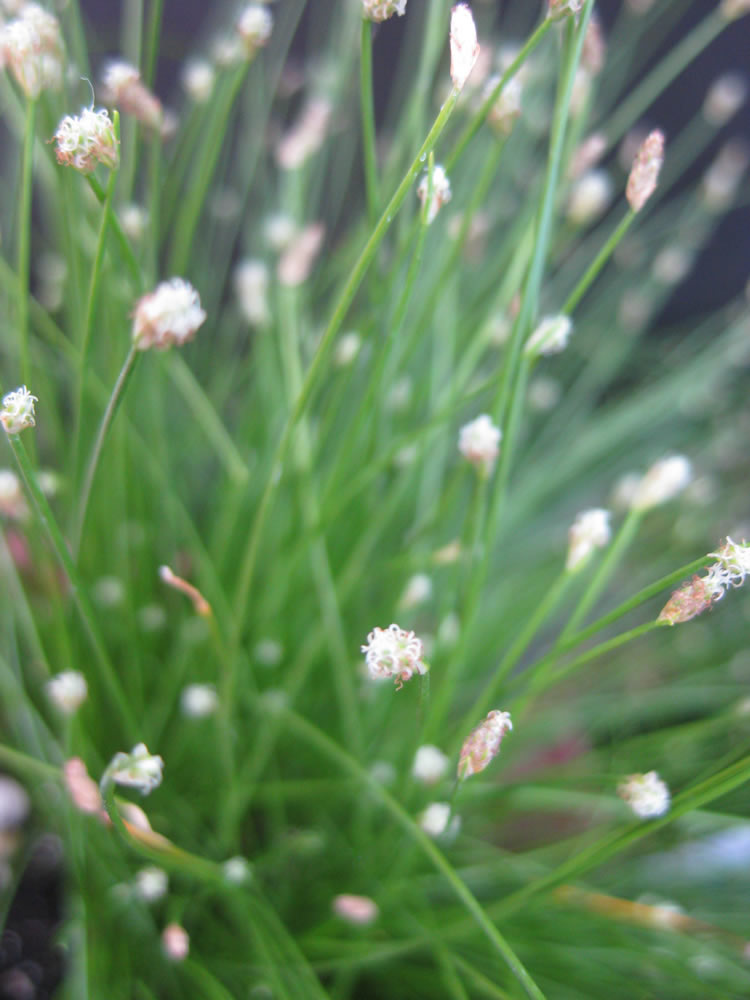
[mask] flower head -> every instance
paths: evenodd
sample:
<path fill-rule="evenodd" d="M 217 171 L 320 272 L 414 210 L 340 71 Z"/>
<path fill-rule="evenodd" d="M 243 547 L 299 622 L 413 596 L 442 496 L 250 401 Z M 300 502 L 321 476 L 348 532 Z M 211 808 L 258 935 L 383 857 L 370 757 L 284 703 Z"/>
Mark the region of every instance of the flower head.
<path fill-rule="evenodd" d="M 487 120 L 499 135 L 506 136 L 510 134 L 517 119 L 521 115 L 522 83 L 518 75 L 508 79 L 489 110 Z M 501 79 L 499 75 L 494 75 L 487 79 L 483 91 L 483 101 L 487 99 L 495 90 Z"/>
<path fill-rule="evenodd" d="M 162 351 L 175 344 L 181 345 L 190 340 L 206 319 L 206 314 L 201 307 L 199 294 L 190 283 L 180 278 L 173 278 L 168 281 L 160 283 L 155 290 L 143 296 L 136 305 L 134 313 L 133 340 L 138 350 L 145 350 L 152 347 Z"/>
<path fill-rule="evenodd" d="M 369 897 L 349 894 L 339 894 L 332 900 L 332 909 L 336 916 L 348 923 L 358 926 L 366 926 L 374 922 L 379 914 L 379 909 L 376 903 Z"/>
<path fill-rule="evenodd" d="M 190 684 L 182 690 L 180 698 L 180 705 L 182 713 L 189 718 L 203 718 L 216 712 L 219 704 L 218 696 L 214 686 L 207 684 Z"/>
<path fill-rule="evenodd" d="M 216 74 L 213 64 L 205 59 L 194 59 L 187 62 L 183 68 L 181 75 L 181 83 L 188 96 L 197 104 L 204 104 L 210 99 L 214 86 Z"/>
<path fill-rule="evenodd" d="M 99 787 L 96 783 L 88 774 L 86 766 L 81 758 L 76 757 L 68 760 L 64 763 L 63 774 L 65 785 L 76 808 L 82 812 L 95 814 L 101 812 L 103 805 Z"/>
<path fill-rule="evenodd" d="M 417 188 L 417 195 L 423 206 L 426 206 L 426 221 L 428 225 L 433 222 L 442 206 L 450 201 L 452 196 L 450 182 L 443 167 L 439 165 L 435 165 L 432 171 L 431 191 L 430 184 L 429 170 L 424 173 Z"/>
<path fill-rule="evenodd" d="M 422 642 L 413 631 L 407 631 L 392 623 L 386 630 L 376 627 L 367 635 L 367 644 L 361 646 L 361 652 L 365 654 L 365 660 L 370 676 L 374 679 L 393 678 L 398 689 L 415 674 L 426 674 L 429 668 L 423 661 L 424 650 Z"/>
<path fill-rule="evenodd" d="M 419 747 L 416 753 L 412 767 L 412 776 L 417 780 L 426 785 L 437 784 L 445 774 L 449 764 L 448 757 L 436 746 L 427 744 Z"/>
<path fill-rule="evenodd" d="M 28 514 L 28 507 L 25 500 L 20 480 L 16 473 L 9 469 L 0 469 L 0 514 L 14 520 L 23 520 Z"/>
<path fill-rule="evenodd" d="M 569 531 L 569 546 L 566 564 L 566 570 L 572 571 L 582 568 L 586 563 L 595 549 L 605 547 L 611 538 L 610 519 L 610 512 L 604 509 L 591 509 L 586 511 L 579 513 Z"/>
<path fill-rule="evenodd" d="M 268 301 L 269 269 L 263 260 L 246 258 L 238 262 L 234 270 L 233 277 L 234 288 L 240 310 L 247 322 L 253 326 L 264 327 L 270 322 L 271 316 Z"/>
<path fill-rule="evenodd" d="M 117 784 L 137 788 L 145 795 L 161 784 L 162 778 L 163 761 L 161 757 L 150 754 L 144 743 L 138 743 L 129 754 L 120 751 L 115 755 L 104 773 L 101 783 L 102 787 L 111 781 Z"/>
<path fill-rule="evenodd" d="M 63 59 L 63 48 L 59 21 L 36 3 L 25 3 L 21 9 L 19 17 L 0 27 L 0 64 L 5 63 L 9 66 L 19 85 L 27 97 L 34 99 L 45 89 L 58 90 L 62 81 Z"/>
<path fill-rule="evenodd" d="M 185 929 L 180 925 L 174 922 L 167 925 L 162 932 L 162 947 L 165 955 L 171 960 L 175 962 L 181 962 L 186 958 L 189 952 L 189 936 Z"/>
<path fill-rule="evenodd" d="M 160 101 L 143 83 L 136 67 L 124 61 L 114 60 L 106 66 L 102 80 L 107 99 L 125 113 L 132 115 L 145 126 L 158 131 L 161 127 L 163 120 L 163 109 Z"/>
<path fill-rule="evenodd" d="M 727 21 L 731 21 L 742 17 L 750 12 L 750 0 L 723 0 L 719 7 L 719 11 L 722 18 Z"/>
<path fill-rule="evenodd" d="M 661 816 L 668 811 L 670 804 L 670 792 L 665 782 L 661 779 L 655 770 L 644 774 L 631 774 L 618 787 L 618 794 L 640 818 L 646 819 Z"/>
<path fill-rule="evenodd" d="M 644 511 L 667 502 L 679 494 L 691 480 L 692 472 L 689 460 L 683 456 L 677 455 L 664 458 L 654 463 L 639 482 L 631 500 L 631 509 Z"/>
<path fill-rule="evenodd" d="M 568 316 L 561 314 L 543 318 L 528 339 L 524 348 L 524 354 L 531 359 L 543 355 L 550 355 L 562 352 L 566 347 L 572 331 L 572 322 Z"/>
<path fill-rule="evenodd" d="M 548 9 L 548 17 L 553 20 L 559 20 L 569 16 L 577 15 L 581 10 L 583 6 L 583 0 L 549 0 Z"/>
<path fill-rule="evenodd" d="M 57 163 L 71 166 L 75 169 L 86 174 L 93 172 L 99 162 L 114 170 L 119 162 L 118 142 L 113 124 L 106 109 L 95 110 L 85 107 L 79 116 L 67 116 L 62 119 L 55 134 Z"/>
<path fill-rule="evenodd" d="M 421 828 L 428 836 L 435 838 L 446 836 L 452 839 L 458 832 L 461 825 L 461 818 L 457 815 L 451 815 L 452 811 L 451 806 L 448 802 L 433 802 L 425 808 L 419 816 L 418 821 Z"/>
<path fill-rule="evenodd" d="M 35 414 L 34 405 L 39 399 L 32 395 L 24 385 L 8 393 L 3 398 L 0 413 L 0 422 L 7 433 L 13 435 L 17 434 L 24 430 L 35 426 Z"/>
<path fill-rule="evenodd" d="M 168 887 L 168 876 L 164 870 L 155 866 L 147 866 L 136 873 L 135 880 L 136 893 L 141 900 L 148 903 L 155 902 L 164 897 Z"/>
<path fill-rule="evenodd" d="M 412 576 L 408 581 L 399 603 L 400 609 L 408 609 L 423 603 L 432 596 L 433 586 L 431 577 L 423 573 L 419 573 Z"/>
<path fill-rule="evenodd" d="M 49 698 L 58 709 L 66 715 L 74 714 L 87 697 L 88 691 L 86 680 L 82 673 L 73 670 L 60 673 L 51 678 L 46 685 L 46 691 Z"/>
<path fill-rule="evenodd" d="M 266 45 L 270 37 L 273 26 L 273 18 L 267 7 L 262 4 L 249 4 L 241 13 L 236 24 L 236 29 L 248 58 L 254 56 L 258 49 Z"/>
<path fill-rule="evenodd" d="M 222 866 L 223 875 L 226 881 L 233 885 L 243 885 L 250 881 L 252 877 L 252 867 L 249 861 L 243 856 L 236 855 L 224 862 Z"/>
<path fill-rule="evenodd" d="M 502 435 L 501 430 L 493 424 L 491 419 L 487 414 L 483 414 L 462 427 L 459 434 L 458 447 L 462 455 L 479 469 L 484 476 L 490 473 L 499 454 Z"/>
<path fill-rule="evenodd" d="M 363 0 L 363 18 L 377 22 L 381 22 L 388 19 L 394 15 L 403 16 L 405 12 L 407 0 Z"/>
<path fill-rule="evenodd" d="M 505 733 L 513 728 L 511 718 L 508 712 L 494 710 L 489 712 L 487 716 L 470 734 L 465 741 L 460 752 L 458 767 L 457 771 L 459 779 L 464 779 L 484 770 L 499 752 L 501 743 Z"/>
<path fill-rule="evenodd" d="M 746 577 L 750 572 L 750 546 L 736 543 L 728 536 L 725 543 L 716 553 L 709 554 L 718 561 L 707 568 L 706 576 L 700 577 L 696 575 L 687 583 L 674 592 L 658 617 L 658 621 L 673 625 L 685 622 L 700 614 L 723 597 L 729 587 L 735 588 L 743 585 Z"/>
<path fill-rule="evenodd" d="M 475 23 L 469 6 L 465 3 L 461 3 L 452 7 L 450 29 L 450 52 L 451 56 L 450 73 L 455 88 L 461 91 L 467 81 L 479 56 L 480 47 L 478 43 Z"/>
<path fill-rule="evenodd" d="M 637 213 L 642 209 L 656 188 L 659 175 L 664 159 L 664 145 L 665 139 L 663 133 L 658 130 L 654 130 L 646 137 L 637 154 L 628 179 L 626 190 L 626 196 L 632 210 Z"/>

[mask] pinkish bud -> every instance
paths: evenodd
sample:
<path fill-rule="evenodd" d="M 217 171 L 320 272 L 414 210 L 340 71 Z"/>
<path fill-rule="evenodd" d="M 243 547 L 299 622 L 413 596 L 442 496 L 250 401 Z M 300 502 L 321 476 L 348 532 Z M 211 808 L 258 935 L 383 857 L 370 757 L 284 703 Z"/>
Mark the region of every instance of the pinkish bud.
<path fill-rule="evenodd" d="M 467 81 L 478 58 L 480 49 L 477 38 L 476 26 L 469 5 L 462 3 L 452 7 L 450 31 L 450 42 L 451 62 L 450 73 L 455 88 L 460 91 Z"/>
<path fill-rule="evenodd" d="M 102 81 L 107 100 L 124 112 L 133 116 L 148 128 L 159 131 L 162 125 L 163 111 L 161 103 L 142 82 L 139 71 L 127 62 L 117 60 L 109 63 L 105 70 Z"/>
<path fill-rule="evenodd" d="M 642 209 L 656 188 L 659 174 L 664 160 L 664 135 L 660 130 L 654 130 L 648 135 L 639 150 L 632 167 L 627 183 L 626 196 L 632 210 L 637 213 Z"/>
<path fill-rule="evenodd" d="M 189 936 L 183 927 L 176 923 L 170 923 L 164 929 L 162 933 L 162 947 L 165 955 L 171 960 L 175 962 L 181 962 L 186 958 L 189 952 Z"/>
<path fill-rule="evenodd" d="M 472 731 L 463 744 L 460 754 L 457 772 L 458 778 L 462 780 L 484 770 L 499 752 L 502 739 L 505 733 L 513 728 L 509 712 L 493 710 L 489 712 L 486 718 Z"/>
<path fill-rule="evenodd" d="M 348 923 L 358 926 L 366 926 L 374 922 L 379 914 L 379 909 L 376 903 L 369 897 L 349 894 L 339 894 L 332 900 L 332 908 L 336 916 Z"/>

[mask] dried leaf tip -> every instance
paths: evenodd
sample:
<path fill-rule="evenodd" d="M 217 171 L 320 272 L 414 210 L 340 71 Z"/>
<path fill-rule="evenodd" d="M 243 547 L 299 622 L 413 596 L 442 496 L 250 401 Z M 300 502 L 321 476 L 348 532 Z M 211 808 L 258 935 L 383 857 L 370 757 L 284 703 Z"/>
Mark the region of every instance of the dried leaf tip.
<path fill-rule="evenodd" d="M 450 73 L 455 88 L 460 91 L 464 86 L 468 79 L 478 58 L 480 49 L 477 38 L 476 26 L 470 8 L 466 3 L 456 5 L 452 9 L 450 31 L 450 42 L 451 62 Z"/>

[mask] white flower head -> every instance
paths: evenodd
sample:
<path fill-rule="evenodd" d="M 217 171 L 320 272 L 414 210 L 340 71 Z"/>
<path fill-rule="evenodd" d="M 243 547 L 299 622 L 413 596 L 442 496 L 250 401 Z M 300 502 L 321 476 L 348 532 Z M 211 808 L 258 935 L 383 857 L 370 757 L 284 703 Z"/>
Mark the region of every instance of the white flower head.
<path fill-rule="evenodd" d="M 119 752 L 115 755 L 104 773 L 101 783 L 102 787 L 111 781 L 117 784 L 137 788 L 145 795 L 161 784 L 162 778 L 163 761 L 161 757 L 150 754 L 144 743 L 138 743 L 130 753 Z"/>
<path fill-rule="evenodd" d="M 70 166 L 82 173 L 90 174 L 100 162 L 111 169 L 115 169 L 119 161 L 118 141 L 116 137 L 114 125 L 107 111 L 103 109 L 96 111 L 90 108 L 84 108 L 79 116 L 67 116 L 62 119 L 54 136 L 56 144 L 56 155 L 58 163 Z"/>
<path fill-rule="evenodd" d="M 363 18 L 377 22 L 381 22 L 390 18 L 395 14 L 402 17 L 405 13 L 407 0 L 363 0 Z"/>
<path fill-rule="evenodd" d="M 9 66 L 18 84 L 28 98 L 36 99 L 43 90 L 57 90 L 61 86 L 64 54 L 60 26 L 56 18 L 36 3 L 25 3 L 20 9 L 18 17 L 0 27 L 0 64 L 4 63 Z"/>
<path fill-rule="evenodd" d="M 230 884 L 238 886 L 246 884 L 252 879 L 252 867 L 249 861 L 244 857 L 238 855 L 230 858 L 222 864 L 222 869 L 224 877 Z"/>
<path fill-rule="evenodd" d="M 608 544 L 611 538 L 610 517 L 610 512 L 604 509 L 596 508 L 579 513 L 569 531 L 569 545 L 566 563 L 566 570 L 571 571 L 583 568 L 596 548 L 602 548 Z"/>
<path fill-rule="evenodd" d="M 607 209 L 612 198 L 613 188 L 610 177 L 605 169 L 590 169 L 578 178 L 570 192 L 566 212 L 567 217 L 575 226 L 585 226 L 590 224 L 600 217 Z"/>
<path fill-rule="evenodd" d="M 270 37 L 273 26 L 273 16 L 264 4 L 249 4 L 241 13 L 236 24 L 236 29 L 248 57 L 252 57 L 259 48 L 266 45 Z"/>
<path fill-rule="evenodd" d="M 452 7 L 450 27 L 450 51 L 451 57 L 450 74 L 455 88 L 461 91 L 467 81 L 478 59 L 480 48 L 477 38 L 476 26 L 468 4 L 461 3 Z"/>
<path fill-rule="evenodd" d="M 487 716 L 470 734 L 465 741 L 460 752 L 457 772 L 459 779 L 463 780 L 484 770 L 499 752 L 501 743 L 505 733 L 513 729 L 511 718 L 508 712 L 494 710 L 489 712 Z"/>
<path fill-rule="evenodd" d="M 629 776 L 618 787 L 618 794 L 631 808 L 636 815 L 644 819 L 653 818 L 663 815 L 668 811 L 670 804 L 670 792 L 665 782 L 661 779 L 656 771 L 651 771 L 644 774 L 633 774 Z"/>
<path fill-rule="evenodd" d="M 371 679 L 388 679 L 393 678 L 398 689 L 415 674 L 427 674 L 428 665 L 423 661 L 424 651 L 422 642 L 413 631 L 407 631 L 392 623 L 387 629 L 376 627 L 367 635 L 367 644 L 361 645 L 361 652 L 365 654 L 365 660 Z"/>
<path fill-rule="evenodd" d="M 665 503 L 677 496 L 688 484 L 692 477 L 692 468 L 688 459 L 680 455 L 673 455 L 660 460 L 653 464 L 640 481 L 631 501 L 631 509 L 645 511 Z"/>
<path fill-rule="evenodd" d="M 0 469 L 0 514 L 14 520 L 23 520 L 28 514 L 28 509 L 19 477 L 10 469 Z"/>
<path fill-rule="evenodd" d="M 440 781 L 445 774 L 449 766 L 449 759 L 437 746 L 426 744 L 419 747 L 416 753 L 412 767 L 412 776 L 418 781 L 426 785 L 433 785 Z"/>
<path fill-rule="evenodd" d="M 284 654 L 284 650 L 282 644 L 277 640 L 273 638 L 264 638 L 257 642 L 254 649 L 254 658 L 263 666 L 269 668 L 277 666 L 281 661 Z"/>
<path fill-rule="evenodd" d="M 721 75 L 712 83 L 706 95 L 702 109 L 703 115 L 710 124 L 716 127 L 720 127 L 727 123 L 743 105 L 747 97 L 748 89 L 746 77 L 742 74 L 737 72 L 730 72 Z"/>
<path fill-rule="evenodd" d="M 482 474 L 486 475 L 490 473 L 499 454 L 502 435 L 501 430 L 493 424 L 491 419 L 487 414 L 483 414 L 461 428 L 459 433 L 458 448 L 461 453 L 466 459 L 477 467 Z"/>
<path fill-rule="evenodd" d="M 439 165 L 435 165 L 432 172 L 432 188 L 430 193 L 429 188 L 430 179 L 428 170 L 423 175 L 417 188 L 417 195 L 423 206 L 427 203 L 426 214 L 427 225 L 433 222 L 442 206 L 450 201 L 452 196 L 450 182 L 443 167 Z"/>
<path fill-rule="evenodd" d="M 188 96 L 197 104 L 206 104 L 210 98 L 215 84 L 216 72 L 212 63 L 205 59 L 194 59 L 187 62 L 183 68 L 181 76 L 181 83 Z"/>
<path fill-rule="evenodd" d="M 268 299 L 269 273 L 267 265 L 261 260 L 248 258 L 238 262 L 233 273 L 234 288 L 241 313 L 250 325 L 263 328 L 269 324 L 271 317 Z"/>
<path fill-rule="evenodd" d="M 665 138 L 663 132 L 654 129 L 646 138 L 639 149 L 629 175 L 626 190 L 626 197 L 633 211 L 638 212 L 642 209 L 655 190 L 664 160 L 664 150 Z"/>
<path fill-rule="evenodd" d="M 522 86 L 521 78 L 517 75 L 507 81 L 489 110 L 487 120 L 500 136 L 508 136 L 511 132 L 516 121 L 521 114 Z M 483 90 L 482 99 L 486 100 L 499 84 L 501 77 L 496 74 L 487 79 Z"/>
<path fill-rule="evenodd" d="M 120 213 L 120 221 L 124 232 L 133 242 L 139 242 L 142 238 L 148 224 L 148 214 L 144 208 L 134 203 L 128 203 L 121 208 Z"/>
<path fill-rule="evenodd" d="M 13 435 L 17 434 L 24 430 L 35 426 L 35 412 L 34 405 L 39 399 L 32 395 L 24 385 L 8 393 L 3 398 L 0 413 L 0 422 L 7 433 Z"/>
<path fill-rule="evenodd" d="M 166 957 L 175 962 L 181 962 L 186 958 L 189 952 L 189 935 L 183 927 L 176 923 L 170 923 L 164 929 L 162 933 L 162 948 Z"/>
<path fill-rule="evenodd" d="M 135 885 L 136 895 L 145 902 L 150 903 L 157 901 L 165 896 L 168 886 L 168 876 L 164 870 L 155 866 L 148 866 L 138 871 L 135 877 Z"/>
<path fill-rule="evenodd" d="M 83 674 L 77 671 L 70 670 L 59 673 L 46 682 L 46 693 L 55 706 L 65 715 L 73 715 L 85 700 L 88 693 L 87 683 Z"/>
<path fill-rule="evenodd" d="M 356 358 L 362 345 L 361 337 L 354 331 L 350 331 L 343 334 L 339 339 L 336 344 L 334 355 L 334 363 L 339 367 L 345 367 L 351 364 Z"/>
<path fill-rule="evenodd" d="M 379 914 L 379 909 L 376 903 L 369 897 L 350 894 L 339 894 L 332 900 L 332 909 L 336 916 L 348 923 L 357 926 L 366 926 L 374 922 Z"/>
<path fill-rule="evenodd" d="M 190 283 L 180 278 L 173 278 L 168 281 L 160 283 L 155 290 L 143 296 L 136 305 L 134 313 L 133 340 L 138 350 L 146 350 L 154 346 L 157 350 L 165 350 L 174 344 L 181 345 L 190 340 L 206 319 L 206 314 L 201 307 L 199 294 Z"/>
<path fill-rule="evenodd" d="M 418 817 L 418 821 L 421 828 L 427 835 L 433 838 L 443 837 L 452 838 L 458 833 L 461 823 L 460 815 L 452 815 L 451 805 L 446 802 L 434 802 L 427 806 Z"/>
<path fill-rule="evenodd" d="M 180 705 L 182 713 L 189 718 L 203 718 L 214 714 L 218 709 L 219 701 L 215 686 L 208 684 L 196 684 L 187 685 L 182 691 L 180 698 Z"/>
<path fill-rule="evenodd" d="M 427 601 L 432 596 L 433 586 L 431 577 L 423 573 L 419 573 L 412 576 L 408 581 L 399 603 L 399 607 L 404 610 L 414 607 Z"/>
<path fill-rule="evenodd" d="M 562 352 L 567 346 L 573 327 L 571 319 L 567 315 L 560 314 L 543 318 L 528 339 L 524 348 L 524 354 L 530 358 L 535 358 L 541 355 L 551 355 Z"/>
<path fill-rule="evenodd" d="M 750 12 L 750 0 L 723 0 L 719 8 L 720 16 L 727 21 L 731 21 L 744 16 Z"/>

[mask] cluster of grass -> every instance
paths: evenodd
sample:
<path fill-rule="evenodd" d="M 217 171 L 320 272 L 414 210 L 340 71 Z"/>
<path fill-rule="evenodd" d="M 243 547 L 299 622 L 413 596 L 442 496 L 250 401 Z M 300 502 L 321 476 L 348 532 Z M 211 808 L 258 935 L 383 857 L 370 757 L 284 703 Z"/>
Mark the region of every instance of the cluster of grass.
<path fill-rule="evenodd" d="M 1 207 L 2 390 L 24 383 L 37 398 L 35 428 L 6 436 L 3 460 L 25 492 L 1 497 L 0 765 L 25 783 L 34 803 L 33 826 L 60 834 L 67 863 L 64 996 L 153 999 L 176 996 L 305 998 L 742 997 L 750 991 L 745 949 L 747 792 L 746 596 L 734 591 L 699 619 L 668 628 L 656 618 L 673 590 L 707 565 L 727 534 L 742 540 L 748 409 L 738 374 L 749 359 L 747 305 L 737 301 L 668 329 L 654 321 L 738 198 L 743 152 L 735 146 L 691 184 L 683 177 L 719 145 L 727 113 L 700 104 L 681 133 L 669 134 L 658 189 L 637 214 L 624 198 L 628 175 L 651 104 L 721 32 L 748 30 L 736 0 L 720 4 L 654 65 L 651 57 L 680 20 L 682 3 L 625 4 L 600 51 L 589 1 L 555 19 L 514 1 L 503 14 L 502 43 L 493 5 L 475 5 L 481 57 L 464 88 L 451 87 L 448 0 L 408 3 L 388 106 L 374 113 L 371 60 L 385 26 L 363 19 L 361 2 L 274 4 L 271 38 L 238 51 L 232 8 L 215 15 L 223 38 L 194 55 L 217 60 L 191 96 L 169 95 L 178 119 L 145 126 L 120 102 L 118 168 L 84 175 L 56 161 L 53 136 L 63 115 L 78 114 L 102 68 L 89 54 L 78 0 L 58 11 L 65 51 L 61 87 L 28 98 L 10 70 L 0 84 L 7 134 Z M 196 287 L 207 317 L 191 343 L 162 352 L 134 348 L 133 311 L 160 282 L 176 275 Z M 64 780 L 64 763 L 78 757 L 97 781 L 115 755 L 141 743 L 164 760 L 163 780 L 145 799 L 104 782 L 104 801 L 83 812 Z M 360 648 L 371 630 L 395 622 L 421 638 L 430 670 L 398 687 L 368 677 Z M 151 85 L 159 57 L 162 2 L 129 0 L 121 51 Z M 485 771 L 455 783 L 461 744 L 490 709 L 511 712 L 514 727 Z M 655 462 L 676 453 L 689 457 L 693 481 L 663 504 L 632 504 L 627 491 Z M 669 810 L 652 819 L 638 818 L 616 793 L 625 776 L 657 771 L 673 793 Z M 611 509 L 612 541 L 566 569 L 568 530 L 581 510 Z M 503 431 L 497 461 L 473 464 L 457 448 L 460 429 L 483 413 Z M 562 354 L 531 356 L 522 349 L 542 317 L 569 315 L 574 330 Z M 88 698 L 68 715 L 49 697 L 49 679 L 68 670 L 85 675 Z M 432 784 L 411 773 L 417 749 L 433 744 L 450 762 Z M 487 114 L 521 82 L 520 112 L 493 127 Z M 441 164 L 452 191 L 432 221 L 416 190 L 434 198 Z M 580 172 L 582 144 L 595 134 L 599 173 Z M 167 887 L 143 891 L 144 864 L 167 872 Z M 190 935 L 186 956 L 166 937 L 176 924 Z M 449 804 L 436 828 L 423 814 L 433 802 Z M 179 593 L 164 565 L 197 590 Z M 339 896 L 365 897 L 353 915 Z M 488 98 L 481 76 L 499 80 Z"/>

